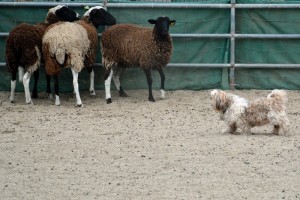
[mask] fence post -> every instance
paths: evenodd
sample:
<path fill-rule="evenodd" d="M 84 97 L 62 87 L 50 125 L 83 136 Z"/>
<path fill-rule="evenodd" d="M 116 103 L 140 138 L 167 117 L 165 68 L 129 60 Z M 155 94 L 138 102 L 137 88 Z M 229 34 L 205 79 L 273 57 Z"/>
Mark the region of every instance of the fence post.
<path fill-rule="evenodd" d="M 235 29 L 236 23 L 235 6 L 235 0 L 231 0 L 231 9 L 230 26 L 230 35 L 231 33 L 230 41 L 231 39 L 230 46 L 230 90 L 235 90 L 235 75 L 234 71 L 235 67 L 235 35 L 236 31 Z"/>
<path fill-rule="evenodd" d="M 103 6 L 105 9 L 106 11 L 107 9 L 108 0 L 103 0 Z"/>

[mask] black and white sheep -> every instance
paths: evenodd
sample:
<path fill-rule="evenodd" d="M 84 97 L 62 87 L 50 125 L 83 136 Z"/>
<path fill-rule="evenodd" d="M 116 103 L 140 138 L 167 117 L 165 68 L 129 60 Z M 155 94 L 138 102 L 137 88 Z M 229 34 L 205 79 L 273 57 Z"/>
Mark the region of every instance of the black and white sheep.
<path fill-rule="evenodd" d="M 112 103 L 110 90 L 111 80 L 113 78 L 116 87 L 119 92 L 120 96 L 127 96 L 122 87 L 121 86 L 119 78 L 122 71 L 128 67 L 139 67 L 143 69 L 146 74 L 149 92 L 148 100 L 154 102 L 152 91 L 152 85 L 151 70 L 158 70 L 161 78 L 161 98 L 165 97 L 164 85 L 165 79 L 165 75 L 162 69 L 169 63 L 173 49 L 172 39 L 169 33 L 169 26 L 175 25 L 175 20 L 170 20 L 168 17 L 164 16 L 163 17 L 159 17 L 155 20 L 151 19 L 147 21 L 151 24 L 154 24 L 154 29 L 150 28 L 142 27 L 130 24 L 119 24 L 109 28 L 103 32 L 101 41 L 102 53 L 102 63 L 106 70 L 105 79 L 105 83 L 106 99 L 107 103 Z"/>
<path fill-rule="evenodd" d="M 19 70 L 19 81 L 23 82 L 25 94 L 26 103 L 28 104 L 32 103 L 31 97 L 29 89 L 29 83 L 32 73 L 34 73 L 34 86 L 32 94 L 32 98 L 37 98 L 37 83 L 39 76 L 39 71 L 38 69 L 42 61 L 42 38 L 45 31 L 48 26 L 54 23 L 61 21 L 73 21 L 78 20 L 79 15 L 75 12 L 65 6 L 60 5 L 50 9 L 49 10 L 46 17 L 45 22 L 34 25 L 23 23 L 19 25 L 12 29 L 8 36 L 6 40 L 6 61 L 8 69 L 11 74 L 11 90 L 10 101 L 13 102 L 15 101 L 15 97 L 16 79 L 17 73 Z"/>
<path fill-rule="evenodd" d="M 81 106 L 82 102 L 79 94 L 78 77 L 78 73 L 86 66 L 91 73 L 92 79 L 94 74 L 92 66 L 95 63 L 98 43 L 98 37 L 97 28 L 101 25 L 114 25 L 116 22 L 115 18 L 101 6 L 91 7 L 84 15 L 82 19 L 76 22 L 71 23 L 69 22 L 62 22 L 49 26 L 44 35 L 43 40 L 43 56 L 44 54 L 46 72 L 49 76 L 53 76 L 55 80 L 54 86 L 55 92 L 55 105 L 60 105 L 59 92 L 58 76 L 63 68 L 70 67 L 73 75 L 73 84 L 76 97 L 76 106 Z M 94 88 L 90 88 L 90 90 L 94 90 Z"/>

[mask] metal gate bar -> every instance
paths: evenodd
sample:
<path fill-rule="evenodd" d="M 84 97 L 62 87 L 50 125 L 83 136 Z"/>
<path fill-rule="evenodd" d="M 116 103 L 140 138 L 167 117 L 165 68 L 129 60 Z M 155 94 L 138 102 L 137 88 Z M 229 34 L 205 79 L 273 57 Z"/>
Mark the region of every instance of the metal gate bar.
<path fill-rule="evenodd" d="M 215 8 L 226 9 L 234 7 L 240 9 L 283 9 L 300 8 L 300 4 L 235 4 L 235 1 L 231 1 L 231 4 L 212 4 L 182 3 L 108 3 L 107 6 L 109 8 L 161 8 Z M 99 3 L 75 3 L 77 2 L 72 3 L 62 2 L 0 2 L 0 6 L 9 7 L 50 7 L 58 5 L 65 5 L 69 7 L 74 7 L 95 6 L 99 6 Z"/>

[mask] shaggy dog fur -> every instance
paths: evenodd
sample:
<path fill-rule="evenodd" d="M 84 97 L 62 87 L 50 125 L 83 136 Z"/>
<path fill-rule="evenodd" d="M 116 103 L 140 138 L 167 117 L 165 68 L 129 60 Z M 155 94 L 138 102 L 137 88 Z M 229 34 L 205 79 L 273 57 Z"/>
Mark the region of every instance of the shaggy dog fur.
<path fill-rule="evenodd" d="M 227 132 L 232 133 L 236 132 L 237 128 L 241 128 L 243 132 L 250 133 L 252 127 L 258 126 L 262 126 L 270 123 L 273 127 L 272 133 L 278 135 L 281 128 L 285 134 L 287 133 L 289 128 L 289 120 L 286 113 L 286 104 L 288 100 L 287 95 L 285 91 L 276 89 L 269 94 L 265 97 L 259 98 L 249 103 L 246 99 L 230 93 L 220 90 L 211 90 L 210 95 L 211 105 L 214 110 L 220 112 L 222 121 L 223 119 L 228 126 Z"/>

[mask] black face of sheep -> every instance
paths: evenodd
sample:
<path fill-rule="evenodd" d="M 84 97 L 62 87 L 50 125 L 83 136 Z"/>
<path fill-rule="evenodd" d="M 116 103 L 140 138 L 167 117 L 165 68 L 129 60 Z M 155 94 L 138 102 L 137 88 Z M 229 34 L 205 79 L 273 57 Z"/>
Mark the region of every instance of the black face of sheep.
<path fill-rule="evenodd" d="M 96 28 L 101 25 L 115 25 L 116 23 L 116 19 L 108 12 L 102 8 L 98 8 L 100 9 L 93 9 L 90 13 L 90 20 Z"/>
<path fill-rule="evenodd" d="M 147 21 L 151 24 L 155 24 L 155 29 L 158 35 L 162 37 L 165 37 L 169 35 L 169 26 L 171 26 L 175 25 L 176 20 L 171 20 L 167 17 L 163 16 L 164 17 L 158 17 L 156 20 L 150 19 Z"/>
<path fill-rule="evenodd" d="M 61 8 L 55 11 L 56 16 L 61 20 L 59 21 L 67 21 L 72 22 L 78 20 L 79 20 L 79 14 L 65 6 L 62 6 Z"/>
<path fill-rule="evenodd" d="M 78 20 L 79 20 L 79 14 L 74 11 L 63 5 L 59 5 L 55 7 L 50 9 L 49 10 L 45 20 L 46 23 L 51 24 L 56 23 L 60 21 L 68 21 L 72 22 Z"/>

